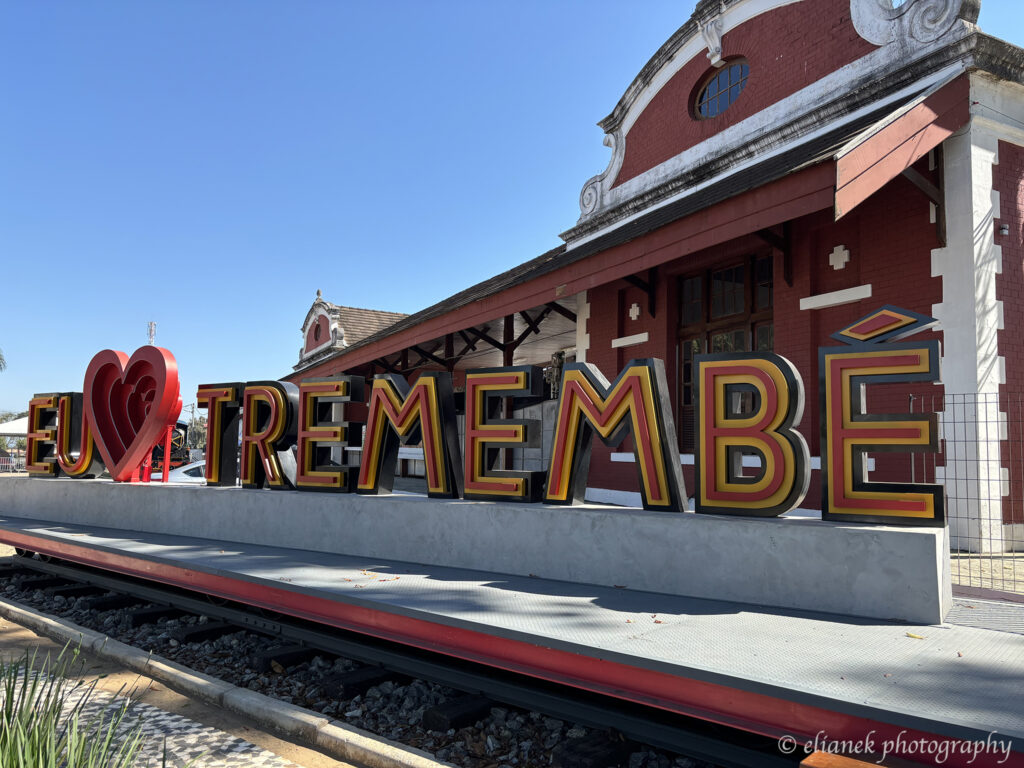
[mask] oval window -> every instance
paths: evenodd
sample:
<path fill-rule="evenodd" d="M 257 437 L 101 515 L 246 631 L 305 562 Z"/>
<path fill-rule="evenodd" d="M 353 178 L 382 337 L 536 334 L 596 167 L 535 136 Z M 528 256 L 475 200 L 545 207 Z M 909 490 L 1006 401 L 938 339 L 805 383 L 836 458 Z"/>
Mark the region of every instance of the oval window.
<path fill-rule="evenodd" d="M 732 103 L 736 101 L 746 84 L 750 67 L 745 59 L 738 59 L 727 63 L 719 70 L 712 74 L 699 91 L 697 97 L 695 105 L 695 114 L 700 119 L 712 118 L 724 112 Z"/>

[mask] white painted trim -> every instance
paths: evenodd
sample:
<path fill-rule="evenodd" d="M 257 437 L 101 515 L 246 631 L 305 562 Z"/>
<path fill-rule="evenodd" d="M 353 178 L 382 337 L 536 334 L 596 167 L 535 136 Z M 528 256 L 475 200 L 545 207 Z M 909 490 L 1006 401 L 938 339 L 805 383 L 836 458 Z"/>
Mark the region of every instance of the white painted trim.
<path fill-rule="evenodd" d="M 587 354 L 590 347 L 590 335 L 588 331 L 588 322 L 590 318 L 591 306 L 588 297 L 587 291 L 582 291 L 576 295 L 576 362 L 586 362 Z"/>
<path fill-rule="evenodd" d="M 631 452 L 616 452 L 611 454 L 611 461 L 621 463 L 635 463 L 635 454 Z M 691 466 L 695 464 L 695 454 L 691 453 L 680 454 L 680 463 L 684 466 Z M 743 467 L 759 467 L 760 463 L 756 456 L 743 456 Z M 810 458 L 810 468 L 813 470 L 820 470 L 821 466 L 820 457 L 814 456 Z M 868 457 L 866 471 L 873 471 L 875 468 L 875 458 Z"/>
<path fill-rule="evenodd" d="M 425 460 L 422 447 L 414 447 L 400 446 L 398 453 L 398 459 L 418 460 L 421 461 Z M 347 452 L 353 453 L 361 456 L 363 450 L 363 446 L 354 446 L 352 447 L 344 447 Z"/>
<path fill-rule="evenodd" d="M 866 284 L 851 288 L 800 298 L 800 310 L 812 310 L 838 306 L 869 298 L 872 296 L 872 284 Z"/>
<path fill-rule="evenodd" d="M 611 461 L 621 463 L 635 463 L 635 454 L 632 452 L 613 452 L 611 455 Z M 695 460 L 693 452 L 685 454 L 680 454 L 680 463 L 683 465 L 693 465 Z"/>
<path fill-rule="evenodd" d="M 588 487 L 585 492 L 585 501 L 616 505 L 624 507 L 632 507 L 643 508 L 642 495 L 638 492 L 633 492 L 599 488 L 592 488 Z"/>
<path fill-rule="evenodd" d="M 971 82 L 971 104 L 972 124 L 986 129 L 998 135 L 1000 140 L 1024 146 L 1024 85 L 1004 80 L 1000 80 L 984 73 L 974 73 Z"/>
<path fill-rule="evenodd" d="M 611 345 L 612 349 L 636 345 L 647 342 L 649 339 L 649 333 L 645 331 L 641 333 L 618 338 L 612 340 Z"/>
<path fill-rule="evenodd" d="M 946 246 L 931 250 L 931 275 L 941 279 L 943 301 L 932 306 L 932 315 L 938 319 L 943 338 L 941 365 L 946 393 L 987 396 L 981 402 L 948 400 L 939 418 L 940 427 L 955 423 L 958 440 L 947 441 L 945 467 L 936 467 L 936 479 L 948 488 L 946 514 L 952 546 L 982 552 L 1002 552 L 1005 548 L 1002 501 L 1007 470 L 1002 465 L 1001 444 L 1006 438 L 1005 419 L 998 402 L 999 386 L 1005 383 L 1005 363 L 997 343 L 1004 308 L 997 296 L 997 277 L 1002 271 L 1002 250 L 995 242 L 994 219 L 1000 218 L 1000 199 L 993 187 L 993 166 L 998 164 L 998 143 L 1004 132 L 991 113 L 1003 112 L 1013 121 L 1019 119 L 1020 88 L 1009 88 L 978 72 L 970 76 L 972 122 L 943 142 Z"/>
<path fill-rule="evenodd" d="M 334 340 L 336 331 L 338 324 L 330 315 L 327 311 L 322 310 L 313 315 L 313 316 L 303 329 L 303 348 L 300 352 L 300 358 L 303 360 L 307 359 L 326 348 L 330 347 Z M 327 328 L 327 332 L 324 334 L 325 338 L 318 345 L 307 350 L 305 346 L 308 339 L 308 335 L 312 327 L 318 322 L 320 317 L 324 317 L 328 319 Z"/>
<path fill-rule="evenodd" d="M 1024 524 L 1004 524 L 1004 551 L 1009 552 L 1024 552 Z"/>

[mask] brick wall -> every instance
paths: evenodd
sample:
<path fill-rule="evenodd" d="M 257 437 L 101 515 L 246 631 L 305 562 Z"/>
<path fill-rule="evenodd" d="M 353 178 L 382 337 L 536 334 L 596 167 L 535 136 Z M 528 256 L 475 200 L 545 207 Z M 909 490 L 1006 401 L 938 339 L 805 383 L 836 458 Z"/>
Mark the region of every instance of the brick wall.
<path fill-rule="evenodd" d="M 1003 302 L 1004 329 L 998 332 L 999 354 L 1005 357 L 1006 383 L 1001 388 L 1001 407 L 1007 413 L 1008 439 L 1004 444 L 1003 457 L 1004 466 L 1010 467 L 1010 493 L 1003 506 L 1003 518 L 1005 523 L 1024 523 L 1024 473 L 1020 470 L 1024 456 L 1024 148 L 1000 140 L 998 147 L 998 163 L 993 166 L 993 187 L 1000 194 L 999 218 L 994 221 L 995 243 L 1001 247 L 1002 271 L 996 278 L 996 297 Z M 1009 235 L 997 234 L 1001 225 L 1009 226 Z"/>
<path fill-rule="evenodd" d="M 627 134 L 624 162 L 614 184 L 620 184 L 661 163 L 874 50 L 874 46 L 859 37 L 850 21 L 849 0 L 806 0 L 767 12 L 728 32 L 723 37 L 724 57 L 741 56 L 749 61 L 750 70 L 746 88 L 735 103 L 720 116 L 706 120 L 695 119 L 690 112 L 697 88 L 712 71 L 703 49 L 665 84 Z"/>

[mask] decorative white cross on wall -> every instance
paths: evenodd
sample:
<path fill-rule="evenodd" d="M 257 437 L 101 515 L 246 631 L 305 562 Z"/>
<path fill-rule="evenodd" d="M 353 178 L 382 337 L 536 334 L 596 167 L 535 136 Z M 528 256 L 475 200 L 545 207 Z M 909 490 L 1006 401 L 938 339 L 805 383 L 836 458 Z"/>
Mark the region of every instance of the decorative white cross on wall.
<path fill-rule="evenodd" d="M 637 320 L 640 314 L 640 308 L 638 304 L 634 302 L 629 309 L 628 313 L 631 320 Z"/>
<path fill-rule="evenodd" d="M 834 270 L 838 270 L 843 269 L 850 259 L 850 252 L 842 245 L 837 245 L 829 255 L 829 262 Z"/>

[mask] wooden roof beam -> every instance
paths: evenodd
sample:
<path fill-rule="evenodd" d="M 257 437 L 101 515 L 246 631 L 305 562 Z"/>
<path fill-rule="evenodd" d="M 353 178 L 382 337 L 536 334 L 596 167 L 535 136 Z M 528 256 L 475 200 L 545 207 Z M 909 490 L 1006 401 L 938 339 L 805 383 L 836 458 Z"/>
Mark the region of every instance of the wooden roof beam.
<path fill-rule="evenodd" d="M 577 314 L 566 308 L 556 302 L 551 302 L 544 305 L 552 311 L 560 315 L 573 323 L 577 323 Z"/>

